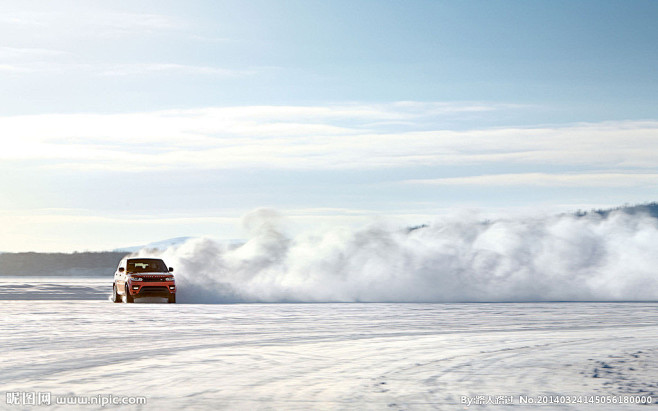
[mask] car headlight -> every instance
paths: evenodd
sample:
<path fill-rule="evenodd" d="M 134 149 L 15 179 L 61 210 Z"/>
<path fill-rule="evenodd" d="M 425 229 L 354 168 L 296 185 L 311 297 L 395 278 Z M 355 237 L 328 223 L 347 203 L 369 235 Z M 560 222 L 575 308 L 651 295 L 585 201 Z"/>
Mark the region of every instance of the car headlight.
<path fill-rule="evenodd" d="M 175 281 L 175 278 L 173 277 L 167 277 L 166 276 L 165 281 Z"/>
<path fill-rule="evenodd" d="M 143 281 L 143 278 L 139 277 L 131 277 L 129 278 L 133 281 Z"/>

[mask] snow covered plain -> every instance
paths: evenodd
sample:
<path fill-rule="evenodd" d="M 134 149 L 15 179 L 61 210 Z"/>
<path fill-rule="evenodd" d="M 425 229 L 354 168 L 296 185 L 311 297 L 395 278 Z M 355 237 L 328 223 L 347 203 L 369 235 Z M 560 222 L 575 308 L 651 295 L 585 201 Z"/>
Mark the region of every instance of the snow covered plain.
<path fill-rule="evenodd" d="M 110 281 L 103 279 L 23 279 L 15 277 L 1 279 L 0 312 L 0 409 L 58 409 L 66 406 L 21 407 L 5 403 L 5 392 L 50 392 L 54 396 L 73 394 L 80 396 L 106 394 L 147 397 L 147 404 L 130 409 L 347 410 L 449 410 L 470 408 L 462 401 L 480 401 L 505 396 L 515 405 L 471 405 L 471 409 L 654 409 L 657 405 L 589 404 L 519 404 L 522 396 L 531 400 L 566 401 L 570 399 L 544 396 L 597 396 L 601 399 L 632 395 L 651 396 L 658 403 L 658 303 L 514 303 L 384 304 L 380 303 L 290 304 L 113 304 L 107 299 Z M 102 409 L 77 405 L 71 409 Z"/>

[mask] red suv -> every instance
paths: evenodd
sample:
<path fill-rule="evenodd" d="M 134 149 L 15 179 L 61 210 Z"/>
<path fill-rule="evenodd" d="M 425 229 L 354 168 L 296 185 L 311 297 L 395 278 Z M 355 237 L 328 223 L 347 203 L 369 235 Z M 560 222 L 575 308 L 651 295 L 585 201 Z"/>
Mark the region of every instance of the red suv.
<path fill-rule="evenodd" d="M 176 289 L 174 275 L 172 273 L 174 268 L 166 266 L 163 260 L 152 258 L 125 258 L 121 260 L 114 276 L 113 293 L 112 300 L 116 303 L 122 302 L 133 303 L 135 298 L 144 297 L 163 297 L 167 298 L 169 303 L 176 303 Z"/>

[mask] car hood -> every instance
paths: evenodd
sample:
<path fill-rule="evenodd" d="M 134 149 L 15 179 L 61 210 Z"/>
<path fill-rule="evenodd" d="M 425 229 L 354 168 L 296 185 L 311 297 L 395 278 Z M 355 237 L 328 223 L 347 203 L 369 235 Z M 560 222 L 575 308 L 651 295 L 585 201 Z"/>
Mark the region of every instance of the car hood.
<path fill-rule="evenodd" d="M 146 279 L 156 279 L 167 277 L 173 277 L 173 274 L 166 272 L 152 272 L 148 273 L 130 273 L 127 275 L 132 276 L 140 277 Z"/>

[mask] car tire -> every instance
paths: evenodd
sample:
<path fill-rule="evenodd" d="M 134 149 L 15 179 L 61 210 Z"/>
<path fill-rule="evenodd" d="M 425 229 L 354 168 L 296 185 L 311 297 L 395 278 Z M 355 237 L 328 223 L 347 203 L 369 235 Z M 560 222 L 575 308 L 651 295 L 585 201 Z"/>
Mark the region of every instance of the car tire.
<path fill-rule="evenodd" d="M 122 302 L 120 297 L 117 293 L 117 289 L 116 284 L 113 284 L 113 288 L 112 301 L 115 303 L 120 303 Z"/>
<path fill-rule="evenodd" d="M 170 296 L 168 298 L 168 303 L 176 303 L 176 295 L 174 294 L 170 294 Z"/>
<path fill-rule="evenodd" d="M 134 298 L 130 293 L 129 285 L 127 284 L 125 284 L 125 289 L 124 287 L 125 292 L 124 301 L 126 303 L 132 303 L 134 302 Z"/>

